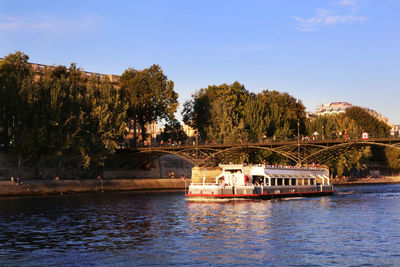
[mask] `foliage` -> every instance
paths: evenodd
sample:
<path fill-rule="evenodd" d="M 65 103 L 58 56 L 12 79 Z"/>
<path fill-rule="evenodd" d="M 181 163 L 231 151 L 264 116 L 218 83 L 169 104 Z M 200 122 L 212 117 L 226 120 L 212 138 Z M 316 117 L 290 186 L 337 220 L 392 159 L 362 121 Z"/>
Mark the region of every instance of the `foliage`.
<path fill-rule="evenodd" d="M 205 89 L 200 89 L 197 93 L 192 96 L 192 100 L 187 101 L 184 105 L 183 116 L 183 121 L 190 126 L 194 128 L 199 132 L 201 139 L 219 143 L 236 142 L 242 141 L 246 136 L 243 119 L 244 106 L 249 94 L 245 87 L 237 82 L 230 85 L 226 84 L 209 86 Z"/>
<path fill-rule="evenodd" d="M 1 114 L 0 119 L 3 130 L 3 134 L 2 138 L 4 143 L 8 144 L 16 140 L 11 140 L 14 135 L 15 138 L 15 127 L 16 123 L 20 122 L 24 113 L 22 109 L 24 105 L 19 97 L 19 94 L 24 84 L 28 85 L 32 79 L 32 71 L 28 63 L 29 56 L 21 52 L 17 52 L 9 55 L 0 60 L 0 110 Z M 10 136 L 8 131 L 3 129 L 13 129 L 11 136 Z"/>
<path fill-rule="evenodd" d="M 95 77 L 89 81 L 89 85 L 80 99 L 81 109 L 79 115 L 81 123 L 76 139 L 77 147 L 81 155 L 84 168 L 93 167 L 103 166 L 106 158 L 109 153 L 113 153 L 118 148 L 118 144 L 122 141 L 122 137 L 125 131 L 125 122 L 126 116 L 125 111 L 127 107 L 123 105 L 118 93 L 108 80 L 101 80 Z"/>
<path fill-rule="evenodd" d="M 244 123 L 248 138 L 249 142 L 258 142 L 261 138 L 266 137 L 267 130 L 271 122 L 271 118 L 268 115 L 268 109 L 266 109 L 262 100 L 254 95 L 252 95 L 248 100 L 245 105 L 244 112 Z"/>
<path fill-rule="evenodd" d="M 264 105 L 264 107 L 267 111 L 267 116 L 269 116 L 270 123 L 266 133 L 267 137 L 274 137 L 274 135 L 276 139 L 287 139 L 297 134 L 297 125 L 299 122 L 299 132 L 300 134 L 304 133 L 305 113 L 305 108 L 301 101 L 294 98 L 287 93 L 282 93 L 277 91 L 273 91 L 263 90 L 259 95 L 260 98 Z"/>
<path fill-rule="evenodd" d="M 360 131 L 360 137 L 362 132 L 368 132 L 371 137 L 388 137 L 390 133 L 390 126 L 385 123 L 380 121 L 370 114 L 364 109 L 360 107 L 353 107 L 346 110 L 345 115 L 347 117 L 354 120 L 359 127 Z"/>
<path fill-rule="evenodd" d="M 308 135 L 312 136 L 317 133 L 317 138 L 324 139 L 360 139 L 363 132 L 368 132 L 371 137 L 386 137 L 389 135 L 390 127 L 368 113 L 365 109 L 358 107 L 354 107 L 347 109 L 345 113 L 325 116 L 320 116 L 316 118 L 312 118 L 307 121 L 306 127 Z M 366 168 L 366 164 L 372 161 L 375 162 L 385 163 L 385 154 L 383 149 L 368 146 L 363 148 L 351 147 L 343 151 L 327 161 L 332 173 L 339 176 L 349 173 L 351 169 L 362 170 Z"/>
<path fill-rule="evenodd" d="M 387 147 L 389 148 L 385 148 L 385 154 L 387 161 L 388 167 L 392 169 L 392 170 L 399 171 L 400 169 L 400 151 L 399 149 L 391 148 Z"/>
<path fill-rule="evenodd" d="M 287 93 L 283 93 L 265 90 L 258 94 L 249 93 L 244 86 L 237 82 L 230 85 L 226 84 L 209 86 L 196 92 L 191 99 L 184 104 L 183 117 L 184 122 L 197 130 L 203 140 L 220 143 L 257 142 L 269 139 L 288 139 L 293 137 L 297 132 L 298 122 L 301 134 L 305 131 L 305 109 L 302 103 Z M 252 162 L 267 158 L 272 162 L 282 162 L 282 157 L 263 151 L 265 152 L 252 152 L 248 159 Z M 236 158 L 243 158 L 243 155 Z"/>
<path fill-rule="evenodd" d="M 187 140 L 187 136 L 185 132 L 183 130 L 181 125 L 178 120 L 174 119 L 170 119 L 166 125 L 162 133 L 161 134 L 161 141 L 162 139 L 164 143 L 169 141 L 174 142 L 174 141 L 179 142 L 184 142 Z"/>
<path fill-rule="evenodd" d="M 169 80 L 159 65 L 153 65 L 145 70 L 136 70 L 132 68 L 127 69 L 120 77 L 121 95 L 123 99 L 128 105 L 127 115 L 129 119 L 133 121 L 135 145 L 136 143 L 136 126 L 137 124 L 141 127 L 142 140 L 146 140 L 146 125 L 158 120 L 174 118 L 174 113 L 179 105 L 177 101 L 178 95 L 174 90 L 174 85 L 173 81 Z"/>
<path fill-rule="evenodd" d="M 55 156 L 66 159 L 66 153 L 73 156 L 80 155 L 83 167 L 96 169 L 98 166 L 102 166 L 107 155 L 114 152 L 125 132 L 126 106 L 122 105 L 119 94 L 109 81 L 105 80 L 101 81 L 95 78 L 88 81 L 87 76 L 73 64 L 68 68 L 63 66 L 49 67 L 34 72 L 27 62 L 28 57 L 22 53 L 17 52 L 3 59 L 0 63 L 1 102 L 2 108 L 0 112 L 4 129 L 11 129 L 12 134 L 8 137 L 8 130 L 3 131 L 6 139 L 11 139 L 13 145 L 9 147 L 18 155 L 19 166 L 23 160 L 31 159 L 35 162 L 46 156 Z"/>
<path fill-rule="evenodd" d="M 367 167 L 366 163 L 367 163 L 369 158 L 372 156 L 371 149 L 368 145 L 367 147 L 356 147 L 348 149 L 348 151 L 338 154 L 333 157 L 329 158 L 326 163 L 329 167 L 330 171 L 333 176 L 337 176 L 348 175 L 352 169 L 361 170 L 365 170 Z"/>

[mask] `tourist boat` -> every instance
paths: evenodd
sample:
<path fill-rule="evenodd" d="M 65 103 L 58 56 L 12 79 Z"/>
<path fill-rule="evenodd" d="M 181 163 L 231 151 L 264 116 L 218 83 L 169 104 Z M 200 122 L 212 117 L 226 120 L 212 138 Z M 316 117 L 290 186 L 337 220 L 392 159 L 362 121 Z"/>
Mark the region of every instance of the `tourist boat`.
<path fill-rule="evenodd" d="M 334 190 L 329 180 L 328 169 L 320 167 L 274 166 L 276 165 L 254 165 L 232 164 L 221 164 L 222 173 L 217 176 L 214 183 L 205 183 L 205 173 L 204 172 L 203 183 L 191 183 L 188 187 L 185 193 L 186 197 L 190 200 L 219 199 L 265 199 L 289 197 L 321 196 L 334 194 Z"/>

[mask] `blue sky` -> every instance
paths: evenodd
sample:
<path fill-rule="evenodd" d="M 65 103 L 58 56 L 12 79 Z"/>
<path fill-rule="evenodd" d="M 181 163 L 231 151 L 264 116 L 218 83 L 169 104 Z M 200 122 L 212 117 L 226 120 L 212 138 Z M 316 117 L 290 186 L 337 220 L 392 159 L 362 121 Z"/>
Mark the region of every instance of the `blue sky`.
<path fill-rule="evenodd" d="M 181 104 L 197 90 L 212 84 L 231 83 L 238 80 L 250 91 L 259 92 L 264 89 L 284 91 L 303 101 L 308 110 L 313 111 L 321 104 L 337 101 L 347 101 L 353 104 L 372 108 L 388 118 L 393 123 L 400 124 L 400 109 L 398 104 L 400 99 L 400 0 L 291 0 L 237 1 L 209 0 L 109 1 L 61 1 L 36 1 L 0 0 L 0 58 L 17 50 L 27 53 L 32 62 L 52 65 L 76 63 L 86 71 L 120 74 L 129 67 L 140 69 L 159 64 L 169 78 L 175 82 L 175 89 L 179 94 Z"/>

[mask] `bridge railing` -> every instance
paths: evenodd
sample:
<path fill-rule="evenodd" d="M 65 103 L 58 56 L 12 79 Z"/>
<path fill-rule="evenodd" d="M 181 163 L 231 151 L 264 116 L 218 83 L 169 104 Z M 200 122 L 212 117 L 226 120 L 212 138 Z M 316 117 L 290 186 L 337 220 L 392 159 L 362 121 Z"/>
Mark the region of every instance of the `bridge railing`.
<path fill-rule="evenodd" d="M 244 141 L 240 140 L 237 142 L 232 142 L 209 140 L 193 140 L 193 138 L 189 138 L 183 142 L 181 141 L 177 142 L 177 141 L 166 142 L 154 140 L 151 142 L 141 142 L 136 144 L 136 146 L 131 145 L 127 144 L 121 144 L 120 148 L 128 148 L 161 147 L 171 147 L 192 146 L 233 145 L 258 144 L 262 144 L 289 143 L 293 143 L 297 142 L 302 143 L 313 143 L 344 142 L 367 141 L 382 140 L 389 141 L 387 140 L 399 141 L 400 137 L 390 136 L 379 136 L 369 135 L 367 139 L 363 139 L 361 136 L 357 138 L 349 136 L 349 137 L 343 136 L 333 136 L 329 138 L 322 138 L 318 136 L 302 136 L 298 137 L 296 136 L 289 138 L 262 138 L 258 140 L 248 140 Z"/>

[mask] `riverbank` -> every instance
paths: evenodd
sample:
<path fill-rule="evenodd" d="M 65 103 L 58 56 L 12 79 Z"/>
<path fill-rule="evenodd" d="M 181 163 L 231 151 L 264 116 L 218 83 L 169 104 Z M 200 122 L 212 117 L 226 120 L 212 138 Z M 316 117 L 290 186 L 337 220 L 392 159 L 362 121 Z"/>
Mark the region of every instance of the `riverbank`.
<path fill-rule="evenodd" d="M 331 181 L 333 185 L 355 185 L 374 184 L 393 184 L 400 183 L 400 176 L 392 176 L 394 177 L 388 176 L 390 177 L 372 178 L 360 178 L 352 180 L 351 179 L 343 180 L 336 180 Z"/>
<path fill-rule="evenodd" d="M 182 180 L 184 179 L 108 179 L 103 181 L 95 180 L 50 180 L 46 181 L 40 180 L 27 180 L 18 185 L 10 181 L 0 181 L 0 195 L 34 195 L 57 194 L 70 194 L 88 192 L 126 191 L 158 190 L 184 190 L 186 184 L 190 184 L 190 179 Z"/>
<path fill-rule="evenodd" d="M 27 180 L 18 185 L 10 181 L 0 181 L 0 196 L 15 195 L 35 195 L 58 194 L 69 194 L 89 192 L 132 191 L 161 190 L 184 190 L 185 184 L 189 186 L 191 179 L 108 179 L 101 181 L 93 179 L 94 180 L 49 180 L 45 181 L 41 180 Z M 355 180 L 340 180 L 331 182 L 334 185 L 355 185 L 378 184 L 389 184 L 400 183 L 400 177 L 384 177 L 382 178 L 362 178 Z"/>

